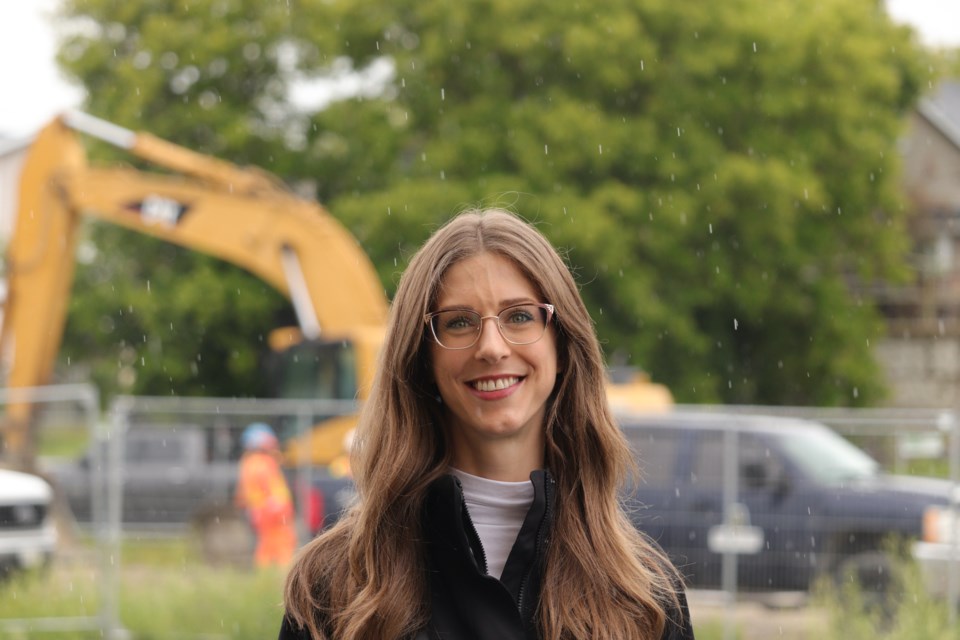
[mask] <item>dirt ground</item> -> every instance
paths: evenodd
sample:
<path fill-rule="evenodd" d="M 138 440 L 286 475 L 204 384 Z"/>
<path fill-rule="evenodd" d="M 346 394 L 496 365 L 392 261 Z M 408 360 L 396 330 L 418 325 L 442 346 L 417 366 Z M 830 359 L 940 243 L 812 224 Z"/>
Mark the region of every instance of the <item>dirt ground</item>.
<path fill-rule="evenodd" d="M 736 633 L 732 636 L 738 640 L 814 640 L 821 637 L 827 623 L 825 614 L 816 608 L 808 605 L 803 598 L 785 597 L 775 608 L 754 602 L 737 601 L 731 605 L 727 602 L 725 594 L 719 592 L 688 591 L 688 598 L 692 618 L 697 626 L 708 624 L 718 629 L 724 629 L 724 624 L 731 624 Z"/>

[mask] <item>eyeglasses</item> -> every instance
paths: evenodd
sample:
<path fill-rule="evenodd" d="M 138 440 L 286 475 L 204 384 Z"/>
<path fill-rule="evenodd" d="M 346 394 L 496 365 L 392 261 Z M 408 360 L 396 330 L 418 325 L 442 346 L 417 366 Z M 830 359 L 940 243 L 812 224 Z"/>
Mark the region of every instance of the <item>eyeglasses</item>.
<path fill-rule="evenodd" d="M 524 345 L 536 342 L 544 335 L 546 327 L 554 313 L 554 306 L 550 304 L 530 303 L 510 306 L 493 316 L 482 316 L 477 312 L 466 309 L 453 309 L 436 311 L 425 315 L 424 322 L 429 325 L 436 342 L 443 348 L 453 350 L 470 348 L 477 343 L 482 331 L 482 321 L 488 319 L 496 319 L 499 331 L 504 340 L 515 345 Z"/>

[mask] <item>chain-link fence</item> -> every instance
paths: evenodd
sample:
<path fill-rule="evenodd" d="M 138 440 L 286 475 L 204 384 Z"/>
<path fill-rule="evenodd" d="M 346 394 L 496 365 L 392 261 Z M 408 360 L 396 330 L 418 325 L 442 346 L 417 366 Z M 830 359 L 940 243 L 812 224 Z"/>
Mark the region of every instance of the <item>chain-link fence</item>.
<path fill-rule="evenodd" d="M 33 483 L 10 477 L 0 489 L 0 559 L 7 573 L 55 562 L 73 562 L 78 544 L 69 509 L 63 499 L 62 487 L 55 477 L 46 472 L 44 463 L 36 457 L 38 451 L 70 455 L 81 445 L 95 438 L 100 415 L 98 391 L 92 385 L 66 385 L 19 389 L 0 389 L 3 420 L 0 436 L 3 444 L 0 466 L 41 475 L 55 490 L 36 492 L 32 487 Z M 98 585 L 99 593 L 90 595 L 104 606 L 81 607 L 61 615 L 46 614 L 29 618 L 0 618 L 0 635 L 28 630 L 57 632 L 94 631 L 114 627 L 110 604 L 116 597 L 110 581 L 102 579 L 110 570 L 109 550 L 101 531 L 95 531 L 96 539 L 101 542 L 85 553 L 83 562 L 93 569 L 92 584 Z M 85 489 L 92 494 L 98 493 L 95 489 L 102 481 L 102 464 L 96 463 L 91 466 Z"/>
<path fill-rule="evenodd" d="M 299 459 L 284 469 L 295 500 L 298 532 L 303 543 L 337 516 L 353 498 L 352 483 L 346 475 L 342 456 L 357 408 L 353 402 L 325 401 L 120 397 L 113 401 L 104 421 L 100 421 L 97 397 L 90 387 L 52 387 L 17 392 L 14 401 L 31 403 L 27 414 L 34 422 L 32 432 L 44 441 L 32 443 L 43 453 L 38 466 L 57 491 L 65 515 L 56 562 L 60 567 L 84 567 L 84 577 L 73 585 L 78 593 L 73 606 L 91 614 L 0 620 L 0 631 L 99 631 L 109 638 L 128 637 L 121 623 L 121 575 L 124 547 L 132 541 L 187 540 L 206 565 L 251 566 L 254 542 L 252 530 L 234 500 L 238 476 L 242 431 L 254 422 L 269 424 L 286 444 L 298 443 Z M 95 585 L 96 593 L 83 591 Z M 317 458 L 326 464 L 310 464 Z"/>
<path fill-rule="evenodd" d="M 856 580 L 866 597 L 883 598 L 894 587 L 889 545 L 898 540 L 920 567 L 928 592 L 960 604 L 960 557 L 957 508 L 960 492 L 960 427 L 951 411 L 880 409 L 871 410 L 697 405 L 681 407 L 668 414 L 623 418 L 624 428 L 639 455 L 645 479 L 635 494 L 635 519 L 639 527 L 659 541 L 697 589 L 720 589 L 725 593 L 732 621 L 737 599 L 759 599 L 770 604 L 801 602 L 820 577 Z M 956 607 L 950 607 L 951 625 L 956 621 Z"/>
<path fill-rule="evenodd" d="M 923 564 L 931 593 L 958 601 L 957 499 L 960 482 L 960 435 L 953 411 L 857 410 L 769 407 L 685 406 L 664 414 L 623 418 L 624 429 L 639 454 L 644 476 L 631 509 L 638 526 L 649 532 L 673 556 L 694 587 L 725 594 L 731 614 L 740 598 L 763 596 L 775 605 L 807 593 L 816 578 L 844 568 L 883 577 L 882 541 L 892 532 L 917 543 L 909 547 Z M 41 451 L 54 453 L 42 461 L 48 475 L 60 488 L 78 522 L 76 530 L 95 541 L 97 608 L 90 615 L 28 621 L 32 629 L 98 629 L 108 637 L 123 637 L 120 604 L 122 547 L 133 538 L 188 537 L 195 542 L 205 563 L 242 565 L 252 558 L 252 535 L 234 503 L 242 429 L 254 421 L 270 424 L 286 443 L 298 442 L 299 462 L 286 470 L 295 495 L 298 524 L 303 542 L 336 517 L 354 495 L 342 455 L 357 407 L 352 403 L 321 401 L 119 397 L 112 403 L 105 422 L 99 422 L 95 394 L 86 388 L 31 399 L 43 406 L 34 413 L 43 418 Z M 940 477 L 897 488 L 887 475 L 919 474 Z M 24 621 L 0 620 L 0 629 L 24 628 Z M 880 579 L 864 583 L 871 588 L 883 586 Z M 69 550 L 60 561 L 72 562 Z"/>

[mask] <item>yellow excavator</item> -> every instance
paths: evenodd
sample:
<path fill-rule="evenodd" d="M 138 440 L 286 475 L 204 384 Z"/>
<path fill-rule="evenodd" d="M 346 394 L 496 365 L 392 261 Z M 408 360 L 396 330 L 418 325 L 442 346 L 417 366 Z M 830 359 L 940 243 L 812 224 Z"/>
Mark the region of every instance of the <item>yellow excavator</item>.
<path fill-rule="evenodd" d="M 96 218 L 221 258 L 254 274 L 290 298 L 300 326 L 272 332 L 271 348 L 282 353 L 302 351 L 342 363 L 308 373 L 334 379 L 322 389 L 316 380 L 279 390 L 281 394 L 363 400 L 369 390 L 389 305 L 372 263 L 353 236 L 319 204 L 296 196 L 276 177 L 256 167 L 241 167 L 186 149 L 144 132 L 135 132 L 76 111 L 62 115 L 42 129 L 28 150 L 20 180 L 18 214 L 6 256 L 7 291 L 0 334 L 0 351 L 9 363 L 6 386 L 16 388 L 41 386 L 50 380 L 63 332 L 74 269 L 78 231 L 83 216 Z M 345 416 L 319 424 L 304 442 L 288 442 L 288 454 L 298 462 L 326 464 L 340 456 L 355 417 Z M 95 137 L 166 170 L 166 174 L 129 168 L 89 166 L 79 134 Z M 610 402 L 654 409 L 669 407 L 673 401 L 668 389 L 641 377 L 610 386 Z M 29 456 L 31 406 L 12 402 L 3 421 L 4 455 L 14 459 Z M 299 359 L 281 356 L 280 361 L 291 365 Z"/>

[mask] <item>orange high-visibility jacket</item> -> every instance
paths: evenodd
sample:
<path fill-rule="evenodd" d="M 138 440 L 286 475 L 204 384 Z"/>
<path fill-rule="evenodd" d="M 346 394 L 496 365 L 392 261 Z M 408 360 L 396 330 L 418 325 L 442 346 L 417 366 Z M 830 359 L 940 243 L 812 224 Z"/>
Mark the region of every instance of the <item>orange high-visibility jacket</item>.
<path fill-rule="evenodd" d="M 279 464 L 274 456 L 267 452 L 255 451 L 246 454 L 241 458 L 237 494 L 237 504 L 248 511 L 252 524 L 257 528 L 265 527 L 292 521 L 294 512 L 292 498 L 290 491 Z"/>

